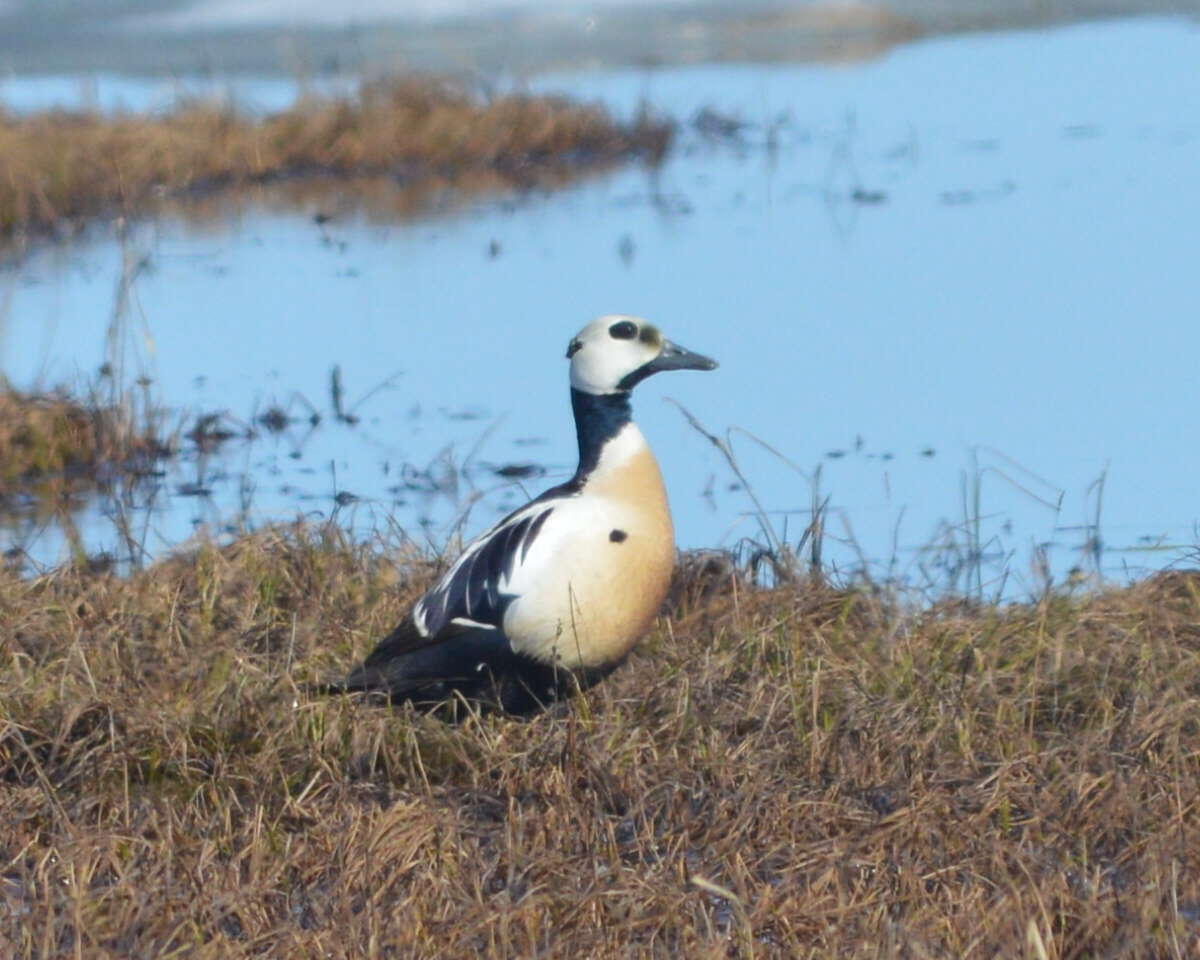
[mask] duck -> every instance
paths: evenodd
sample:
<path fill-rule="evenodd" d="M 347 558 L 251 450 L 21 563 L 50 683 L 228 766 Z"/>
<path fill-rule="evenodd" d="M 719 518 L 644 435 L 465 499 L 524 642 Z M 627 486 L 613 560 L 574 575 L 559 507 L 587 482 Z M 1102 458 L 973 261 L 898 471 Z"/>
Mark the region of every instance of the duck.
<path fill-rule="evenodd" d="M 649 445 L 632 418 L 631 391 L 650 376 L 667 371 L 716 369 L 717 362 L 668 340 L 656 326 L 639 317 L 613 313 L 590 322 L 571 339 L 566 351 L 579 457 L 574 475 L 512 512 L 472 541 L 403 619 L 346 678 L 339 691 L 384 694 L 394 705 L 408 701 L 419 707 L 468 704 L 513 715 L 532 714 L 595 684 L 619 666 L 656 619 L 669 588 L 676 555 L 673 524 L 661 470 Z"/>

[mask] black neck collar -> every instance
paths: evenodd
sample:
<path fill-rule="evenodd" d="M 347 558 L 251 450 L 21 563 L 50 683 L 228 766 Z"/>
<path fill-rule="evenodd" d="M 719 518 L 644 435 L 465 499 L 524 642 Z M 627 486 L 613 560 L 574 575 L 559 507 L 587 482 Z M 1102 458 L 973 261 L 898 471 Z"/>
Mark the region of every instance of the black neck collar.
<path fill-rule="evenodd" d="M 593 394 L 571 388 L 571 396 L 579 449 L 579 463 L 574 480 L 579 483 L 596 468 L 602 450 L 606 443 L 618 434 L 632 420 L 630 391 L 620 391 L 608 394 Z"/>

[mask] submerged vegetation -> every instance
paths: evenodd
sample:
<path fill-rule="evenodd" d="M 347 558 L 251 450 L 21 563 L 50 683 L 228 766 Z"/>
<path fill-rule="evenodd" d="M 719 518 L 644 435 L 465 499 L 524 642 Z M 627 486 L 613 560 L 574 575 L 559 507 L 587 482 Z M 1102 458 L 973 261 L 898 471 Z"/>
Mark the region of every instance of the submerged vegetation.
<path fill-rule="evenodd" d="M 802 579 L 774 589 L 758 588 L 728 563 L 685 564 L 664 617 L 626 666 L 589 694 L 525 723 L 491 716 L 453 727 L 409 711 L 378 708 L 352 698 L 311 699 L 303 688 L 351 665 L 436 575 L 438 562 L 407 546 L 354 545 L 332 526 L 265 530 L 222 548 L 202 546 L 124 578 L 66 567 L 33 579 L 0 570 L 0 953 L 15 956 L 575 956 L 1186 957 L 1200 947 L 1200 574 L 1174 571 L 1124 589 L 1008 607 L 954 604 L 906 615 L 870 595 Z"/>
<path fill-rule="evenodd" d="M 188 103 L 165 115 L 46 112 L 25 117 L 0 113 L 0 240 L 41 233 L 69 233 L 90 217 L 145 214 L 159 209 L 164 201 L 203 199 L 228 188 L 284 183 L 294 185 L 321 179 L 365 183 L 374 198 L 386 188 L 425 195 L 440 184 L 460 191 L 550 185 L 627 158 L 659 159 L 670 143 L 671 125 L 644 112 L 627 125 L 616 120 L 603 107 L 576 103 L 560 97 L 517 94 L 483 96 L 448 82 L 419 78 L 402 78 L 365 84 L 354 99 L 308 95 L 284 112 L 256 118 L 225 104 Z M 402 209 L 412 201 L 393 200 Z"/>

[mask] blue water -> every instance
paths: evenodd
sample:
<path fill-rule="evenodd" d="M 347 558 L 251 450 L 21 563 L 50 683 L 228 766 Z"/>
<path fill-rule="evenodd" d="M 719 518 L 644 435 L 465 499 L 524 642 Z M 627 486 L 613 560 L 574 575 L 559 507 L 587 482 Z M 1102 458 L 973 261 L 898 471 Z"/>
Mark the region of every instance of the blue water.
<path fill-rule="evenodd" d="M 468 534 L 574 465 L 562 350 L 573 332 L 600 312 L 648 315 L 675 339 L 722 361 L 717 373 L 659 376 L 639 389 L 637 415 L 663 462 L 682 546 L 734 546 L 742 536 L 766 539 L 756 505 L 716 448 L 686 424 L 672 397 L 720 436 L 731 430 L 737 458 L 778 538 L 799 541 L 814 495 L 828 501 L 826 560 L 919 584 L 955 579 L 930 542 L 955 541 L 950 558 L 979 547 L 988 559 L 975 586 L 1014 597 L 1037 588 L 1036 546 L 1043 545 L 1058 580 L 1077 566 L 1115 580 L 1179 561 L 1197 541 L 1196 357 L 1200 354 L 1194 270 L 1200 160 L 1200 33 L 1187 21 L 1127 21 L 1045 32 L 935 40 L 908 47 L 877 63 L 833 68 L 755 65 L 553 76 L 537 83 L 629 110 L 642 98 L 685 120 L 703 105 L 745 120 L 739 143 L 686 129 L 681 147 L 657 173 L 630 169 L 549 196 L 485 202 L 451 216 L 393 225 L 351 215 L 319 228 L 308 215 L 249 214 L 201 231 L 173 221 L 141 227 L 124 252 L 149 260 L 135 281 L 128 356 L 174 409 L 226 409 L 243 421 L 298 392 L 326 415 L 316 432 L 239 446 L 201 467 L 221 471 L 210 498 L 163 497 L 147 537 L 156 553 L 237 513 L 250 477 L 252 521 L 334 510 L 362 530 L 394 523 L 437 544 L 479 494 L 463 525 Z M 123 252 L 102 230 L 87 243 L 36 254 L 0 278 L 0 367 L 16 384 L 68 382 L 100 365 Z M 471 458 L 451 496 L 391 491 L 404 464 L 440 471 Z M 350 402 L 382 384 L 357 410 L 357 428 L 331 423 L 327 387 L 331 365 L 340 364 Z M 548 476 L 515 488 L 485 467 L 532 460 L 549 466 Z M 92 543 L 111 543 L 111 522 L 94 510 L 83 526 Z M 45 562 L 61 548 L 50 529 L 23 543 Z M 363 499 L 335 505 L 339 490 Z"/>
<path fill-rule="evenodd" d="M 190 99 L 215 100 L 231 103 L 249 112 L 282 111 L 295 103 L 299 89 L 296 80 L 277 76 L 182 76 L 148 78 L 109 73 L 85 76 L 50 75 L 46 76 L 0 75 L 0 102 L 6 110 L 18 114 L 60 109 L 84 109 L 112 113 L 122 111 L 165 112 Z M 358 85 L 354 79 L 340 76 L 314 76 L 305 79 L 302 90 L 327 96 L 351 93 Z"/>

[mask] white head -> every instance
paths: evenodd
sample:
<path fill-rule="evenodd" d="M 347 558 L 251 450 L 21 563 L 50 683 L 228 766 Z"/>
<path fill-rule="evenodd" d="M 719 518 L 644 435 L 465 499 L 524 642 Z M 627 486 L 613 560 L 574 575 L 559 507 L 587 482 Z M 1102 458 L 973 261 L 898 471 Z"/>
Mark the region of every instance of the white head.
<path fill-rule="evenodd" d="M 582 329 L 570 342 L 566 355 L 571 360 L 570 381 L 573 389 L 592 394 L 608 394 L 628 391 L 645 378 L 660 371 L 681 369 L 712 370 L 718 366 L 715 361 L 687 350 L 667 340 L 655 326 L 638 317 L 622 315 L 608 315 L 599 318 Z"/>

